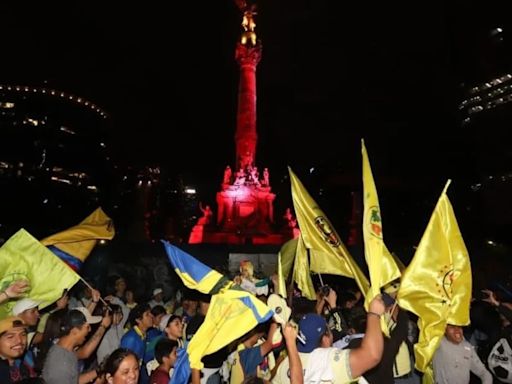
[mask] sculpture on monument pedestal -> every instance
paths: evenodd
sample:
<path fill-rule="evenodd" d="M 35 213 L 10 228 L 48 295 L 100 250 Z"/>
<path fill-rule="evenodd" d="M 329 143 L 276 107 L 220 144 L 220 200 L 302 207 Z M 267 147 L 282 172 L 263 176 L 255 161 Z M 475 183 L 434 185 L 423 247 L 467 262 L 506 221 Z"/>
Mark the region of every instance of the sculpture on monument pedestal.
<path fill-rule="evenodd" d="M 293 214 L 292 213 L 290 208 L 286 208 L 283 218 L 285 221 L 287 227 L 290 228 L 295 228 L 297 225 L 297 221 Z"/>
<path fill-rule="evenodd" d="M 199 207 L 203 214 L 203 216 L 198 219 L 197 224 L 198 225 L 207 225 L 211 224 L 211 220 L 213 216 L 213 212 L 210 207 L 211 206 L 207 205 L 203 208 L 202 204 L 200 201 L 199 206 Z"/>
<path fill-rule="evenodd" d="M 270 185 L 269 180 L 269 173 L 268 168 L 265 167 L 263 171 L 263 178 L 261 182 L 261 185 L 267 187 Z"/>
<path fill-rule="evenodd" d="M 223 182 L 223 184 L 230 184 L 231 182 L 232 171 L 230 166 L 228 165 L 227 165 L 224 171 Z"/>

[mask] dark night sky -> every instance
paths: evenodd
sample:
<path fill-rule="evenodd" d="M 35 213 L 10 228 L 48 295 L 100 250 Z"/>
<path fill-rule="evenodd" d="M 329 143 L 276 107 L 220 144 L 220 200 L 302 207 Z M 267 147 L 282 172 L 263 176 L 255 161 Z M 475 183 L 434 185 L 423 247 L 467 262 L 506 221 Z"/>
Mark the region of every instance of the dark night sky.
<path fill-rule="evenodd" d="M 469 177 L 476 171 L 468 165 L 469 150 L 478 146 L 479 136 L 464 131 L 458 125 L 456 112 L 461 83 L 474 84 L 508 67 L 501 54 L 486 43 L 489 31 L 498 26 L 507 27 L 491 1 L 484 8 L 451 2 L 451 6 L 429 2 L 402 5 L 388 2 L 350 4 L 340 1 L 312 0 L 290 1 L 261 0 L 256 29 L 263 43 L 263 57 L 258 69 L 258 164 L 283 172 L 288 164 L 303 170 L 320 163 L 333 163 L 343 173 L 360 174 L 360 138 L 365 137 L 378 187 L 379 179 L 428 180 L 434 202 L 447 178 Z M 111 4 L 107 2 L 35 2 L 29 6 L 12 2 L 3 6 L 0 28 L 2 43 L 1 82 L 40 85 L 47 80 L 49 86 L 92 99 L 111 114 L 111 145 L 118 158 L 142 164 L 154 162 L 219 179 L 226 164 L 233 163 L 238 75 L 233 49 L 240 33 L 241 16 L 233 0 L 190 2 L 127 2 Z M 163 141 L 163 133 L 172 137 Z"/>

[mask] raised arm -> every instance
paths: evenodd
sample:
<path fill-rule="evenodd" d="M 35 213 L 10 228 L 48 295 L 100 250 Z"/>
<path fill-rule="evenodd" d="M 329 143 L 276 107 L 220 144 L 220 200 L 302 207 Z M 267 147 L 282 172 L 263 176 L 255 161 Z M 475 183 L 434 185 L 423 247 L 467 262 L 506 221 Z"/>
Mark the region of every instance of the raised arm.
<path fill-rule="evenodd" d="M 385 306 L 380 295 L 371 301 L 367 315 L 367 323 L 365 335 L 359 348 L 351 350 L 349 359 L 352 376 L 354 378 L 360 377 L 363 373 L 377 365 L 381 359 L 383 351 L 383 336 L 380 325 L 380 319 L 385 311 Z"/>
<path fill-rule="evenodd" d="M 283 329 L 283 334 L 285 339 L 288 356 L 289 360 L 290 376 L 290 384 L 303 384 L 303 380 L 304 378 L 303 373 L 302 362 L 301 362 L 296 343 L 298 332 L 297 328 L 288 322 Z"/>

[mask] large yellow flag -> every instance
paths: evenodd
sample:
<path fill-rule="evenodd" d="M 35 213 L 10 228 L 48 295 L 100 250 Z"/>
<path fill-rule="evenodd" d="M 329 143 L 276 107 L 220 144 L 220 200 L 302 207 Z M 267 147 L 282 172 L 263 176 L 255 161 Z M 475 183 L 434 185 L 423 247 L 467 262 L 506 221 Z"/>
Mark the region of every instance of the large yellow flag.
<path fill-rule="evenodd" d="M 308 257 L 308 251 L 306 247 L 301 233 L 297 240 L 298 240 L 293 272 L 293 279 L 297 284 L 298 287 L 301 291 L 303 296 L 311 300 L 316 300 L 316 294 L 312 280 L 310 271 L 310 267 Z"/>
<path fill-rule="evenodd" d="M 270 319 L 274 314 L 272 310 L 265 304 L 250 293 L 243 290 L 225 289 L 219 293 L 212 296 L 210 305 L 204 321 L 189 343 L 187 349 L 191 368 L 201 369 L 203 366 L 201 358 L 217 351 L 248 332 L 257 325 Z"/>
<path fill-rule="evenodd" d="M 365 251 L 365 256 L 369 271 L 371 287 L 371 295 L 367 298 L 369 301 L 380 293 L 380 288 L 392 281 L 400 277 L 400 270 L 383 242 L 382 220 L 379 202 L 376 188 L 366 148 L 362 139 L 362 161 L 364 203 L 363 226 L 363 232 Z"/>
<path fill-rule="evenodd" d="M 440 197 L 414 256 L 411 262 L 403 274 L 398 294 L 398 302 L 401 307 L 414 313 L 419 317 L 418 323 L 420 332 L 419 340 L 415 347 L 416 366 L 418 370 L 425 372 L 445 332 L 446 324 L 450 324 L 464 326 L 469 324 L 469 313 L 472 285 L 471 269 L 469 256 L 457 223 L 452 206 L 446 194 L 450 181 L 449 179 Z"/>
<path fill-rule="evenodd" d="M 69 289 L 81 278 L 62 261 L 36 239 L 22 228 L 16 233 L 0 248 L 0 290 L 4 290 L 12 281 L 23 279 L 28 280 L 30 284 L 30 290 L 26 292 L 26 296 L 36 301 L 43 302 L 38 308 L 43 308 L 53 303 L 62 296 L 64 289 Z M 0 305 L 0 319 L 7 316 L 16 302 L 11 300 Z"/>
<path fill-rule="evenodd" d="M 82 264 L 89 255 L 99 240 L 109 240 L 114 237 L 115 232 L 112 220 L 107 216 L 101 208 L 97 208 L 94 212 L 77 225 L 55 234 L 40 241 L 70 266 L 75 270 L 79 270 Z"/>
<path fill-rule="evenodd" d="M 368 280 L 351 256 L 332 225 L 321 209 L 312 198 L 294 172 L 289 168 L 290 177 L 293 202 L 303 241 L 306 248 L 310 250 L 310 268 L 312 272 L 340 275 L 355 279 L 363 295 L 366 295 L 369 288 Z"/>

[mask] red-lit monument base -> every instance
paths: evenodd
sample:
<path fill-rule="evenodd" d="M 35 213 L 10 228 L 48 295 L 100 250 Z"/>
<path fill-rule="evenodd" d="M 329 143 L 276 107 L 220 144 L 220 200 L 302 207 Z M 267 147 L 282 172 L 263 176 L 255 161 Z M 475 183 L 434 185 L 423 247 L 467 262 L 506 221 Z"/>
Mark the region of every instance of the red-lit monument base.
<path fill-rule="evenodd" d="M 222 184 L 222 189 L 216 196 L 218 210 L 216 224 L 200 219 L 191 232 L 189 239 L 189 244 L 209 243 L 214 244 L 229 244 L 280 245 L 293 237 L 293 228 L 285 228 L 279 231 L 274 229 L 274 220 L 273 203 L 276 195 L 270 192 L 271 188 L 268 184 L 268 177 L 260 180 L 256 177 L 250 177 L 255 174 L 249 169 L 244 172 L 238 170 L 234 183 L 230 184 L 231 178 L 225 176 L 225 180 L 230 182 Z"/>

